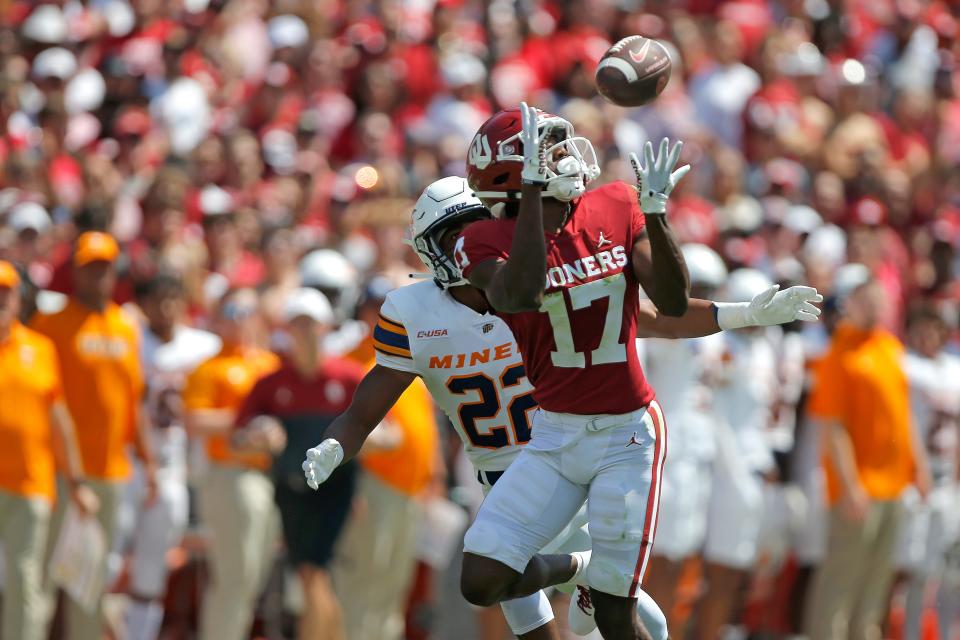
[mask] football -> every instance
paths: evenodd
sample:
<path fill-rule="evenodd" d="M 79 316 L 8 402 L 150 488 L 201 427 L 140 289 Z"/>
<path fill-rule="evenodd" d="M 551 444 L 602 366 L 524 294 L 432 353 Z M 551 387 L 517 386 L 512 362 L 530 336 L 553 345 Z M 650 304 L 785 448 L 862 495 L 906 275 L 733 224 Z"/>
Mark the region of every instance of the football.
<path fill-rule="evenodd" d="M 595 75 L 596 86 L 601 96 L 611 103 L 625 107 L 635 107 L 650 103 L 662 92 L 670 78 L 672 65 L 666 48 L 660 42 L 637 35 L 633 35 L 622 39 L 607 50 L 600 60 Z"/>

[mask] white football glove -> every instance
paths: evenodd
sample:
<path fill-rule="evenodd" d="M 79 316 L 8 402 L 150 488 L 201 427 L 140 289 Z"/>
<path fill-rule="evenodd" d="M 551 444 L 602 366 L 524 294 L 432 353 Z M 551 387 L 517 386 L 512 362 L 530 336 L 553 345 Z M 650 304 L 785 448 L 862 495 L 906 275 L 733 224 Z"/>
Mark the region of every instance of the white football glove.
<path fill-rule="evenodd" d="M 635 152 L 628 154 L 637 180 L 637 188 L 639 192 L 641 210 L 648 215 L 665 214 L 668 197 L 682 177 L 691 169 L 690 165 L 685 165 L 675 170 L 683 145 L 682 141 L 677 141 L 670 150 L 668 138 L 663 138 L 660 144 L 658 155 L 654 159 L 652 142 L 647 141 L 643 147 L 644 162 L 642 166 Z"/>
<path fill-rule="evenodd" d="M 538 120 L 538 111 L 536 107 L 528 106 L 525 102 L 521 102 L 520 108 L 522 123 L 522 130 L 520 134 L 520 141 L 523 147 L 523 165 L 521 176 L 523 183 L 544 186 L 547 180 L 545 151 L 541 143 Z"/>
<path fill-rule="evenodd" d="M 823 302 L 823 297 L 815 288 L 807 286 L 795 286 L 779 292 L 779 285 L 774 285 L 754 297 L 750 302 L 732 303 L 716 303 L 718 324 L 722 330 L 736 329 L 751 326 L 769 326 L 789 323 L 797 320 L 812 322 L 819 318 L 821 310 L 812 304 Z"/>
<path fill-rule="evenodd" d="M 328 438 L 315 447 L 307 450 L 305 462 L 301 463 L 307 483 L 312 489 L 317 490 L 320 484 L 326 481 L 339 464 L 343 461 L 344 453 L 341 445 L 336 439 Z"/>

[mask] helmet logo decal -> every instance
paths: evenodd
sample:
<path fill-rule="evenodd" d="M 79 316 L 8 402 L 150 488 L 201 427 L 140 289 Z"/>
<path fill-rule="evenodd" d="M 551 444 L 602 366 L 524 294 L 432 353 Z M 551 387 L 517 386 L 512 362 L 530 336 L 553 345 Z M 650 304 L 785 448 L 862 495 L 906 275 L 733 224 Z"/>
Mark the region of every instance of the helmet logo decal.
<path fill-rule="evenodd" d="M 488 139 L 485 134 L 477 134 L 474 139 L 469 151 L 468 158 L 468 163 L 482 170 L 489 166 L 493 159 L 492 153 Z"/>

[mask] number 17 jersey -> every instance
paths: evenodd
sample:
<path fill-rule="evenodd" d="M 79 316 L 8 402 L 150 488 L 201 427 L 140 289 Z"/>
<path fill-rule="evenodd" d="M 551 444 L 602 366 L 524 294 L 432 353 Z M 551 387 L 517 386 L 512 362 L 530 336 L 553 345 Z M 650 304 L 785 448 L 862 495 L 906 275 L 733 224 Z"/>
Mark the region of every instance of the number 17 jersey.
<path fill-rule="evenodd" d="M 568 221 L 557 235 L 545 232 L 547 258 L 544 301 L 538 311 L 498 314 L 512 330 L 520 349 L 536 399 L 544 410 L 583 415 L 628 413 L 646 406 L 656 397 L 642 370 L 635 346 L 639 305 L 639 284 L 630 265 L 632 246 L 646 224 L 634 189 L 623 182 L 613 182 L 588 192 L 573 203 Z M 516 224 L 515 218 L 479 221 L 465 228 L 456 246 L 455 258 L 467 279 L 475 266 L 488 260 L 505 261 L 509 255 Z"/>

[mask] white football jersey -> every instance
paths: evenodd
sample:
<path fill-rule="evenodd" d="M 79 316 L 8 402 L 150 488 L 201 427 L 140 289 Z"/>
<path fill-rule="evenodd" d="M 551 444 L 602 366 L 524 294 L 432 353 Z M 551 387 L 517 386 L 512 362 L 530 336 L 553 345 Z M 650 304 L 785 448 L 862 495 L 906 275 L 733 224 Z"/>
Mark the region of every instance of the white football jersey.
<path fill-rule="evenodd" d="M 959 443 L 958 438 L 958 422 L 960 418 L 960 357 L 941 352 L 936 358 L 926 358 L 912 351 L 905 354 L 904 367 L 910 386 L 911 407 L 913 422 L 921 441 L 926 446 L 932 475 L 937 484 L 949 484 L 956 476 Z"/>
<path fill-rule="evenodd" d="M 533 413 L 537 408 L 513 334 L 498 317 L 488 314 L 479 314 L 454 299 L 430 280 L 391 290 L 381 308 L 381 316 L 374 332 L 377 363 L 381 366 L 417 374 L 423 379 L 433 398 L 448 416 L 464 444 L 466 454 L 477 469 L 484 471 L 503 471 L 519 452 L 520 446 L 529 441 Z"/>

